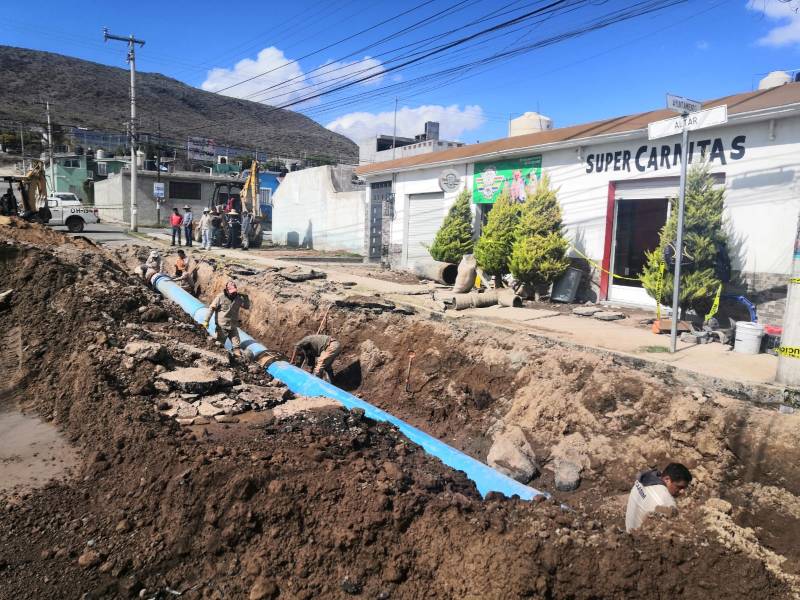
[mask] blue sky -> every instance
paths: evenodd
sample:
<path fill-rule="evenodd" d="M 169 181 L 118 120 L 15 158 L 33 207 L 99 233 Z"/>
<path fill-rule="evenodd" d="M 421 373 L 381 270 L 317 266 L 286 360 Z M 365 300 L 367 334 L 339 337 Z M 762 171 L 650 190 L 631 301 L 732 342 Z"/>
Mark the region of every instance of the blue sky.
<path fill-rule="evenodd" d="M 102 43 L 102 26 L 121 36 L 132 33 L 148 42 L 136 55 L 139 70 L 160 72 L 192 85 L 214 91 L 255 75 L 263 75 L 222 93 L 268 100 L 272 105 L 296 100 L 323 89 L 336 76 L 350 82 L 357 72 L 375 77 L 332 96 L 293 106 L 323 124 L 354 138 L 391 131 L 396 96 L 399 104 L 398 133 L 405 136 L 419 132 L 425 120 L 441 120 L 443 136 L 470 142 L 504 137 L 509 116 L 538 110 L 562 126 L 661 107 L 667 90 L 701 100 L 754 89 L 761 75 L 775 69 L 800 69 L 800 0 L 764 0 L 692 1 L 545 48 L 452 76 L 446 86 L 442 79 L 422 79 L 434 70 L 511 49 L 566 31 L 579 23 L 633 3 L 617 0 L 588 2 L 572 12 L 534 25 L 528 22 L 475 48 L 464 47 L 442 58 L 442 67 L 429 62 L 387 73 L 394 47 L 430 42 L 431 36 L 451 31 L 473 20 L 474 26 L 443 40 L 450 40 L 518 15 L 540 5 L 529 0 L 506 1 L 490 0 L 436 0 L 411 11 L 424 1 L 308 0 L 252 5 L 197 1 L 191 3 L 138 1 L 136 14 L 121 3 L 39 0 L 36 12 L 7 13 L 0 31 L 0 43 L 61 53 L 125 68 L 125 49 L 119 42 Z M 356 33 L 404 11 L 410 12 L 366 33 Z M 427 19 L 424 25 L 408 29 L 412 23 Z M 435 15 L 453 6 L 451 13 Z"/>

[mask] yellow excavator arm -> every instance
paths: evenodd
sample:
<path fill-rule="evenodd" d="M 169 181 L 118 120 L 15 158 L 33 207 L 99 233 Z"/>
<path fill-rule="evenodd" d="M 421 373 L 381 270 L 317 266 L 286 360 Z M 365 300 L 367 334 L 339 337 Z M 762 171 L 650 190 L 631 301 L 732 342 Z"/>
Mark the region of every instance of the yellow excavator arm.
<path fill-rule="evenodd" d="M 258 198 L 259 186 L 259 180 L 258 171 L 259 173 L 258 161 L 252 161 L 250 170 L 241 193 L 242 208 L 248 211 L 254 217 L 261 217 L 262 215 Z"/>

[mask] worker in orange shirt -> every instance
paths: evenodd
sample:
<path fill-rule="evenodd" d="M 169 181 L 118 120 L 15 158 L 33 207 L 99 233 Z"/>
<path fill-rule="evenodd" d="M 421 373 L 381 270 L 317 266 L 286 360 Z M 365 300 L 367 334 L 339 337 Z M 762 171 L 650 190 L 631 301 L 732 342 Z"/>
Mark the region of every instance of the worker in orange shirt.
<path fill-rule="evenodd" d="M 172 230 L 172 241 L 171 245 L 175 247 L 176 235 L 177 237 L 178 245 L 181 246 L 181 238 L 182 236 L 181 231 L 182 227 L 183 219 L 179 213 L 178 208 L 173 208 L 173 213 L 170 217 L 170 223 Z"/>

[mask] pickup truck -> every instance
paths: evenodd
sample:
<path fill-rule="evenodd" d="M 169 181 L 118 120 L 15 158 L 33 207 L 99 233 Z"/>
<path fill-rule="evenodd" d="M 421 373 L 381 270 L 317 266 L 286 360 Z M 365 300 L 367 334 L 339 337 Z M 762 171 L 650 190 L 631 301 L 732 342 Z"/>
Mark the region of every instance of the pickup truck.
<path fill-rule="evenodd" d="M 51 215 L 48 225 L 52 226 L 57 225 L 65 225 L 71 233 L 79 233 L 83 231 L 86 224 L 94 224 L 100 222 L 97 209 L 90 207 L 84 206 L 74 194 L 64 194 L 61 193 L 47 198 L 47 205 L 50 211 Z"/>

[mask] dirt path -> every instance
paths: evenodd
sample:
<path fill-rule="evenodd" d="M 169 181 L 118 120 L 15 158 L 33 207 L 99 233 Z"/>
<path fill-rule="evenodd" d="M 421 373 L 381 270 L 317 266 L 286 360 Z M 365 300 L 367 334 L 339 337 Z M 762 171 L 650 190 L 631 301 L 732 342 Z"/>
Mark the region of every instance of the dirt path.
<path fill-rule="evenodd" d="M 243 365 L 210 365 L 208 356 L 220 350 L 183 315 L 127 274 L 126 266 L 97 248 L 60 238 L 56 245 L 33 228 L 0 228 L 0 244 L 13 244 L 16 258 L 0 263 L 0 278 L 16 291 L 2 319 L 21 328 L 25 343 L 16 402 L 62 428 L 79 456 L 76 477 L 33 490 L 23 498 L 13 493 L 0 495 L 0 598 L 168 598 L 412 598 L 572 598 L 667 597 L 784 598 L 793 582 L 779 554 L 735 523 L 740 508 L 707 501 L 724 483 L 703 453 L 693 466 L 710 474 L 677 519 L 655 519 L 642 534 L 630 536 L 588 496 L 610 496 L 616 489 L 598 463 L 587 466 L 586 505 L 566 513 L 555 503 L 532 503 L 498 497 L 480 498 L 471 482 L 422 452 L 392 428 L 330 406 L 278 417 L 265 410 L 235 424 L 212 421 L 183 428 L 164 409 L 181 396 L 158 375 L 184 367 L 212 369 L 225 389 L 270 384 L 264 375 Z M 691 392 L 663 389 L 630 373 L 628 384 L 613 364 L 596 364 L 581 356 L 550 356 L 545 348 L 506 342 L 399 314 L 350 307 L 332 312 L 331 327 L 348 345 L 343 365 L 357 358 L 362 380 L 353 389 L 481 455 L 494 434 L 491 427 L 517 412 L 530 416 L 532 430 L 544 432 L 535 445 L 550 450 L 574 433 L 593 436 L 596 424 L 571 417 L 578 404 L 558 406 L 556 399 L 570 394 L 600 422 L 619 423 L 608 438 L 618 451 L 628 434 L 642 427 L 641 414 L 657 413 L 657 451 L 672 451 L 680 442 L 663 439 L 664 423 L 686 422 L 680 431 L 707 431 L 709 422 L 725 425 L 725 399 L 691 403 Z M 249 312 L 253 332 L 282 347 L 317 321 L 325 289 L 246 280 L 246 286 L 263 308 Z M 778 445 L 766 444 L 757 454 L 770 468 L 750 471 L 754 484 L 776 486 L 789 472 L 777 455 L 795 450 L 780 423 L 770 426 Z M 761 433 L 761 414 L 750 413 L 731 423 L 744 446 Z M 760 464 L 755 458 L 744 463 L 731 451 L 724 460 L 731 487 L 744 487 L 736 469 Z M 407 393 L 404 378 L 409 346 L 417 352 Z M 224 274 L 205 273 L 205 293 L 214 292 Z M 686 457 L 698 451 L 694 439 L 684 438 Z M 626 480 L 610 459 L 605 471 Z M 774 505 L 779 495 L 751 494 Z M 676 411 L 695 407 L 699 411 L 683 418 Z M 523 411 L 524 400 L 545 413 Z M 683 400 L 673 409 L 674 394 Z"/>

